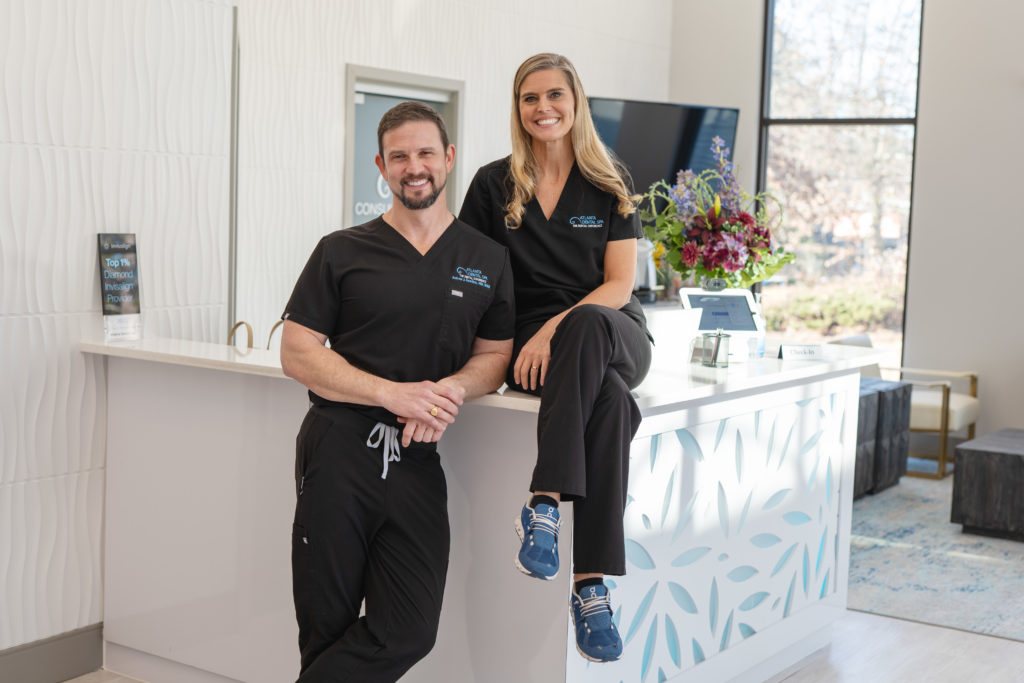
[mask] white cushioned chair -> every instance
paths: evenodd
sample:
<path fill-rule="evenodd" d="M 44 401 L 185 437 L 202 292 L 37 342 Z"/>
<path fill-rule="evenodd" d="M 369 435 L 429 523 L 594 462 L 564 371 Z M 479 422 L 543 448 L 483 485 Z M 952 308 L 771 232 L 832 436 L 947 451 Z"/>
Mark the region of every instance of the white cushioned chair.
<path fill-rule="evenodd" d="M 938 479 L 944 478 L 948 472 L 947 465 L 952 459 L 949 449 L 949 434 L 966 429 L 968 440 L 975 437 L 975 426 L 980 414 L 980 403 L 978 399 L 978 373 L 901 367 L 897 368 L 882 368 L 880 373 L 878 366 L 868 366 L 861 371 L 865 377 L 881 376 L 891 379 L 895 377 L 912 385 L 910 419 L 910 432 L 930 433 L 938 435 L 938 453 L 909 452 L 911 457 L 938 461 L 936 473 L 907 470 L 909 476 Z M 867 347 L 873 346 L 867 333 L 837 340 L 833 343 Z M 966 388 L 968 393 L 953 391 L 955 381 L 958 388 Z"/>
<path fill-rule="evenodd" d="M 937 454 L 912 452 L 911 457 L 937 460 L 937 469 L 935 473 L 915 471 L 908 471 L 908 475 L 929 478 L 942 479 L 947 473 L 947 465 L 950 461 L 949 442 L 950 433 L 967 429 L 967 439 L 973 439 L 975 435 L 975 426 L 980 414 L 980 403 L 978 399 L 978 375 L 973 372 L 957 372 L 903 367 L 898 369 L 900 379 L 912 383 L 910 431 L 937 434 L 939 441 Z M 954 392 L 952 384 L 957 380 L 967 384 L 968 393 Z"/>

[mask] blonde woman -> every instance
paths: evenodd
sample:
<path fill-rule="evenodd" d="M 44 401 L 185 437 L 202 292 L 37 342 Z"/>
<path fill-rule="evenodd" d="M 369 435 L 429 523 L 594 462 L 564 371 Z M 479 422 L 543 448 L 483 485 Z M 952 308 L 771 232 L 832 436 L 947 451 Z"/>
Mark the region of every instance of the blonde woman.
<path fill-rule="evenodd" d="M 619 659 L 623 645 L 613 622 L 609 594 L 602 577 L 625 574 L 623 515 L 627 492 L 629 445 L 640 424 L 640 413 L 630 391 L 642 381 L 651 363 L 650 341 L 641 307 L 633 294 L 638 238 L 643 234 L 626 178 L 596 134 L 585 95 L 574 67 L 565 57 L 544 52 L 527 59 L 514 75 L 512 112 L 512 155 L 479 168 L 465 199 L 459 218 L 510 249 L 517 310 L 513 360 L 507 379 L 509 385 L 541 396 L 537 434 L 537 461 L 530 487 L 532 494 L 514 522 L 522 544 L 514 562 L 521 571 L 536 578 L 553 579 L 558 571 L 559 502 L 574 502 L 573 555 L 574 584 L 570 600 L 580 654 L 594 662 Z"/>

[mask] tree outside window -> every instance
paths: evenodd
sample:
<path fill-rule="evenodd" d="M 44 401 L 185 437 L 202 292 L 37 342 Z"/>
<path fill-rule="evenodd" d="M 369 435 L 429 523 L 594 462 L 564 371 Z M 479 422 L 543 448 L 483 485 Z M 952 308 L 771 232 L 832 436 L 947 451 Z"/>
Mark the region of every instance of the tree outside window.
<path fill-rule="evenodd" d="M 762 286 L 762 302 L 770 330 L 787 338 L 820 343 L 867 332 L 874 346 L 890 350 L 893 364 L 898 365 L 901 353 L 912 180 L 922 2 L 918 0 L 768 0 L 760 187 L 777 197 L 786 209 L 784 224 L 774 237 L 798 258 Z"/>

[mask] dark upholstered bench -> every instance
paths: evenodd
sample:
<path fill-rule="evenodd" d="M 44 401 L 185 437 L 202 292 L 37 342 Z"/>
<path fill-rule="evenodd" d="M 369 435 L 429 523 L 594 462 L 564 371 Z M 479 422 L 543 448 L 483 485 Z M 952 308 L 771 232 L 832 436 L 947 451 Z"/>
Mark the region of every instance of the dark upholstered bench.
<path fill-rule="evenodd" d="M 860 390 L 856 450 L 854 484 L 854 499 L 859 498 L 871 491 L 874 484 L 874 462 L 876 450 L 879 394 L 876 389 L 862 386 Z"/>
<path fill-rule="evenodd" d="M 855 499 L 866 493 L 876 493 L 897 484 L 900 477 L 906 474 L 910 435 L 909 425 L 911 385 L 904 382 L 890 381 L 864 376 L 860 383 L 860 394 L 854 492 Z"/>
<path fill-rule="evenodd" d="M 1004 429 L 956 445 L 951 521 L 962 524 L 964 532 L 976 532 L 1024 540 L 1024 429 Z"/>

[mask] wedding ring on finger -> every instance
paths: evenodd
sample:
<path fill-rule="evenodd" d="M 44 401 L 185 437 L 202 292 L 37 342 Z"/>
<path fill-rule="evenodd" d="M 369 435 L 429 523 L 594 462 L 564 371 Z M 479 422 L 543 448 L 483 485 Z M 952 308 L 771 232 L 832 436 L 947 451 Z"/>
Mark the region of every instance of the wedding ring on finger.
<path fill-rule="evenodd" d="M 429 414 L 433 417 L 437 417 L 438 413 L 438 407 L 434 404 L 429 412 Z"/>

